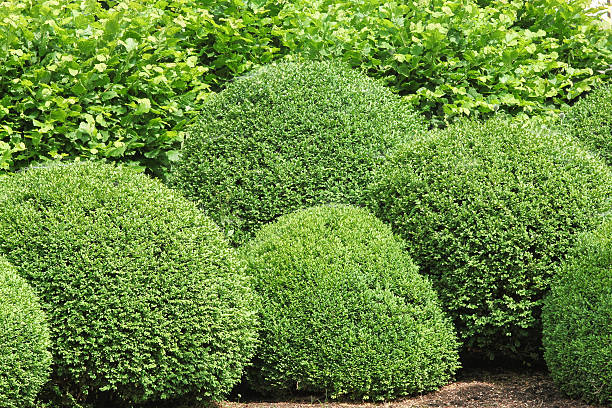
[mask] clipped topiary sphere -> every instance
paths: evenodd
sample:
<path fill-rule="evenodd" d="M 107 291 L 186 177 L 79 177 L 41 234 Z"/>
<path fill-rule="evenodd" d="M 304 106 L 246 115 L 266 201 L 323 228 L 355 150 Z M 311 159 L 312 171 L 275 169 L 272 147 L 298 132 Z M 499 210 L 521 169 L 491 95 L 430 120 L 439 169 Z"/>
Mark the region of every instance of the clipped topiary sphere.
<path fill-rule="evenodd" d="M 49 331 L 45 315 L 40 307 L 37 297 L 32 289 L 23 278 L 19 277 L 13 267 L 0 257 L 0 406 L 4 408 L 28 408 L 34 406 L 34 400 L 43 385 L 48 381 L 51 361 Z"/>
<path fill-rule="evenodd" d="M 523 124 L 504 117 L 496 117 L 484 123 L 469 121 L 406 144 L 390 157 L 365 195 L 368 205 L 375 214 L 392 225 L 393 230 L 406 240 L 408 252 L 426 275 L 431 277 L 443 304 L 452 317 L 464 343 L 464 351 L 483 356 L 532 360 L 540 358 L 540 315 L 542 299 L 558 264 L 575 242 L 577 233 L 591 229 L 611 206 L 612 178 L 606 165 L 577 147 L 571 138 L 528 123 Z"/>
<path fill-rule="evenodd" d="M 88 401 L 102 397 L 131 402 L 159 400 L 195 395 L 215 400 L 227 392 L 241 377 L 242 368 L 252 355 L 256 334 L 253 298 L 239 260 L 214 223 L 191 203 L 158 182 L 131 170 L 95 163 L 28 170 L 5 178 L 0 187 L 0 249 L 39 293 L 50 318 L 56 383 L 75 398 Z"/>
<path fill-rule="evenodd" d="M 262 228 L 243 250 L 257 289 L 262 298 L 260 345 L 249 378 L 252 386 L 263 393 L 281 395 L 296 391 L 323 393 L 332 398 L 345 397 L 360 399 L 382 400 L 435 389 L 447 383 L 458 367 L 458 343 L 450 321 L 444 316 L 430 282 L 418 274 L 417 268 L 402 249 L 403 243 L 393 236 L 389 228 L 364 210 L 346 206 L 319 206 L 280 217 L 276 222 Z"/>
<path fill-rule="evenodd" d="M 612 404 L 612 220 L 608 220 L 597 232 L 583 239 L 564 266 L 552 286 L 551 294 L 546 298 L 542 314 L 543 328 L 544 357 L 549 368 L 553 379 L 562 390 L 572 397 L 581 398 L 589 402 Z"/>
<path fill-rule="evenodd" d="M 580 100 L 565 112 L 564 116 L 559 122 L 561 129 L 584 143 L 590 149 L 604 159 L 609 166 L 612 166 L 612 83 L 594 90 L 588 95 Z"/>
<path fill-rule="evenodd" d="M 309 62 L 305 63 L 285 63 L 263 67 L 237 80 L 205 104 L 199 123 L 193 127 L 182 151 L 182 158 L 173 170 L 170 182 L 199 204 L 226 232 L 234 244 L 242 243 L 257 229 L 279 216 L 301 208 L 333 202 L 353 202 L 369 181 L 372 169 L 396 143 L 424 130 L 423 121 L 383 85 L 359 73 L 332 62 Z"/>

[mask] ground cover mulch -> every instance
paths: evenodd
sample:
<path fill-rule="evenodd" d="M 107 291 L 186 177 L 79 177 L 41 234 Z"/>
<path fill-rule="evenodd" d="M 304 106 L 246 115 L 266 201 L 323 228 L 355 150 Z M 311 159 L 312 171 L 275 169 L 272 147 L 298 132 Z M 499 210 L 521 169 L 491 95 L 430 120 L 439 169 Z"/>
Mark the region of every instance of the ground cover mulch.
<path fill-rule="evenodd" d="M 231 401 L 220 403 L 218 408 L 429 408 L 433 407 L 462 408 L 606 408 L 602 406 L 587 404 L 581 401 L 570 399 L 563 395 L 553 383 L 548 374 L 543 371 L 520 371 L 496 369 L 497 370 L 464 370 L 458 376 L 457 381 L 444 387 L 439 391 L 399 401 L 378 404 L 366 403 L 359 404 L 353 403 L 326 402 L 324 397 L 316 396 L 303 397 L 288 401 L 273 401 L 249 400 L 242 402 Z"/>

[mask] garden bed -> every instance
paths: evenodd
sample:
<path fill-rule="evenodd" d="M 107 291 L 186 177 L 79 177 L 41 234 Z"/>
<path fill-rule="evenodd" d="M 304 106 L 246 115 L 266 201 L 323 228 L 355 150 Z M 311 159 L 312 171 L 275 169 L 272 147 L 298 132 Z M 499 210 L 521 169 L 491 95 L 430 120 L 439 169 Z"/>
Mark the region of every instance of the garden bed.
<path fill-rule="evenodd" d="M 361 404 L 349 403 L 326 402 L 325 397 L 318 396 L 304 397 L 290 401 L 274 402 L 266 401 L 224 402 L 219 404 L 219 408 L 312 408 L 316 407 L 335 408 L 367 408 L 371 407 L 390 408 L 427 408 L 431 407 L 460 408 L 602 408 L 603 406 L 586 404 L 584 402 L 567 398 L 559 391 L 545 372 L 539 371 L 524 372 L 505 370 L 488 371 L 476 370 L 464 370 L 459 374 L 457 382 L 450 384 L 435 392 L 399 401 L 378 404 L 366 403 Z"/>

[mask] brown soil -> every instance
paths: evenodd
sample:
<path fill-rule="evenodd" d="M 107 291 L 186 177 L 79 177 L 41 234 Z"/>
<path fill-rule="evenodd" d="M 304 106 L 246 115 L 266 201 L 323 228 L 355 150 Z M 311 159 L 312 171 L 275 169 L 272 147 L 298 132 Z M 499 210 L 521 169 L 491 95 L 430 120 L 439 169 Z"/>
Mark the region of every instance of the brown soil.
<path fill-rule="evenodd" d="M 567 398 L 556 388 L 547 374 L 543 372 L 527 372 L 503 371 L 489 372 L 480 370 L 464 372 L 460 375 L 457 382 L 450 384 L 435 392 L 399 401 L 376 404 L 368 403 L 349 403 L 327 402 L 316 396 L 278 402 L 253 401 L 245 402 L 224 402 L 219 404 L 220 408 L 428 408 L 435 407 L 458 408 L 604 408 Z"/>

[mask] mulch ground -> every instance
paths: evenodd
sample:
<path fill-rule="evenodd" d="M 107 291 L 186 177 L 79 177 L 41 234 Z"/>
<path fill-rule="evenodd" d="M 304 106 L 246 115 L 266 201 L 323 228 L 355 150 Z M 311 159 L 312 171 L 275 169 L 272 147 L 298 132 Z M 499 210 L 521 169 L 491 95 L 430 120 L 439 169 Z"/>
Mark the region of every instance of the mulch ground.
<path fill-rule="evenodd" d="M 379 404 L 365 403 L 360 404 L 350 403 L 327 402 L 316 396 L 307 397 L 288 401 L 266 401 L 224 402 L 219 404 L 220 408 L 429 408 L 433 407 L 462 408 L 606 408 L 601 406 L 587 404 L 583 402 L 567 398 L 555 387 L 547 373 L 538 371 L 526 372 L 498 370 L 492 371 L 475 370 L 464 371 L 458 376 L 457 381 L 444 387 L 439 391 L 403 400 Z"/>

